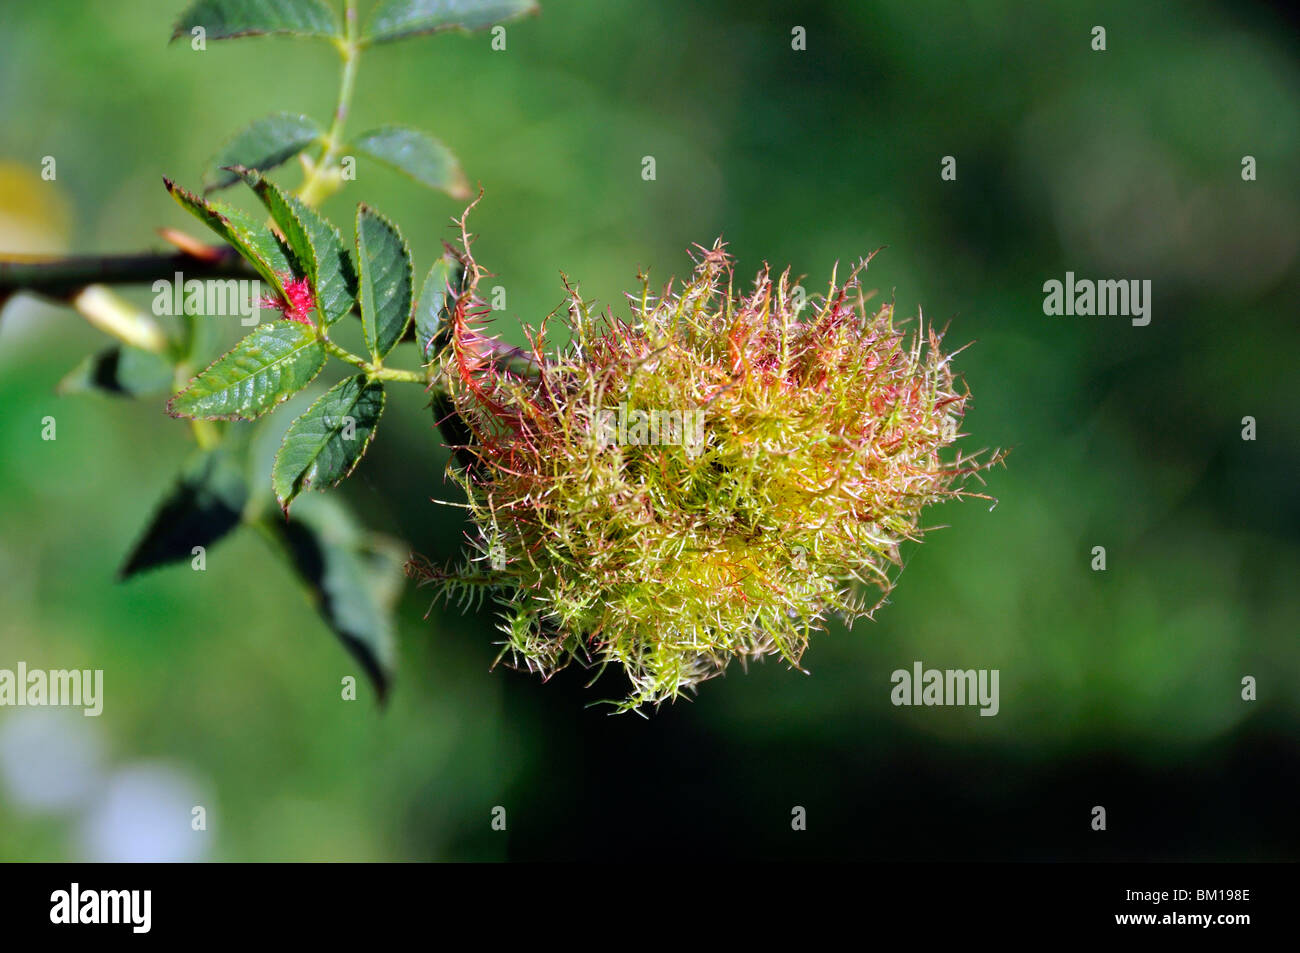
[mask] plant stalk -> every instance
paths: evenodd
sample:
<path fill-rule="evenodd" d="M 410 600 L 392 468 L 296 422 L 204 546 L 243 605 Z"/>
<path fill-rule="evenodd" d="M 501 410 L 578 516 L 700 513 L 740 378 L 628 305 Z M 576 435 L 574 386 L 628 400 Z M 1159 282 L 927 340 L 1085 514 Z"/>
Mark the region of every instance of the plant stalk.
<path fill-rule="evenodd" d="M 345 0 L 345 39 L 337 46 L 343 61 L 338 99 L 332 122 L 327 134 L 321 157 L 311 168 L 306 179 L 298 190 L 298 198 L 308 207 L 316 207 L 341 185 L 334 175 L 336 160 L 344 145 L 343 132 L 353 95 L 360 52 L 358 19 L 355 0 Z"/>
<path fill-rule="evenodd" d="M 0 299 L 16 291 L 26 291 L 59 300 L 69 300 L 89 285 L 151 284 L 158 280 L 171 281 L 179 270 L 189 278 L 256 278 L 256 273 L 233 247 L 225 246 L 208 246 L 208 252 L 201 257 L 184 251 L 162 253 L 156 252 L 109 255 L 78 255 L 62 257 L 15 254 L 0 255 Z"/>

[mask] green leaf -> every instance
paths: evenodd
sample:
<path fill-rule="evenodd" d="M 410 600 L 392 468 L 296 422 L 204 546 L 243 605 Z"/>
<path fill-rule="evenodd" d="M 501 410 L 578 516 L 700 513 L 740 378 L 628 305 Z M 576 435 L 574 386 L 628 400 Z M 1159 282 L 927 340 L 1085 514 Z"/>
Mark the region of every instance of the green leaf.
<path fill-rule="evenodd" d="M 316 300 L 317 309 L 325 326 L 331 325 L 349 312 L 355 303 L 358 291 L 358 280 L 355 266 L 338 230 L 330 223 L 295 197 L 287 194 L 273 183 L 250 170 L 240 170 L 236 174 L 240 174 L 260 198 L 285 236 L 303 274 L 309 278 Z"/>
<path fill-rule="evenodd" d="M 286 34 L 342 38 L 342 33 L 338 19 L 331 7 L 321 0 L 196 0 L 182 14 L 173 31 L 172 42 L 183 36 L 189 36 L 194 27 L 204 27 L 207 39 L 221 39 L 270 34 Z"/>
<path fill-rule="evenodd" d="M 285 276 L 292 277 L 295 273 L 294 267 L 285 249 L 273 232 L 240 210 L 221 202 L 206 200 L 178 186 L 164 177 L 165 186 L 179 204 L 205 224 L 224 240 L 237 249 L 271 285 L 283 297 Z"/>
<path fill-rule="evenodd" d="M 414 322 L 417 342 L 423 362 L 427 363 L 433 359 L 449 326 L 447 319 L 450 310 L 454 305 L 463 277 L 463 270 L 459 262 L 449 255 L 445 255 L 433 264 L 424 283 L 422 291 L 414 313 Z"/>
<path fill-rule="evenodd" d="M 406 552 L 392 540 L 363 532 L 337 497 L 318 495 L 302 498 L 289 521 L 274 523 L 292 564 L 307 587 L 320 614 L 368 674 L 382 702 L 392 679 L 396 652 L 393 617 L 394 606 L 401 587 Z"/>
<path fill-rule="evenodd" d="M 373 360 L 382 360 L 400 340 L 410 319 L 413 283 L 413 267 L 408 248 L 398 229 L 381 215 L 362 203 L 357 211 L 356 237 L 360 276 L 359 289 L 364 336 Z"/>
<path fill-rule="evenodd" d="M 409 36 L 453 29 L 476 30 L 485 28 L 537 10 L 536 0 L 381 0 L 371 15 L 363 39 L 368 44 L 389 42 Z"/>
<path fill-rule="evenodd" d="M 236 134 L 212 161 L 204 175 L 205 192 L 220 189 L 239 181 L 239 176 L 227 168 L 235 165 L 262 172 L 277 167 L 319 140 L 324 133 L 317 123 L 307 116 L 289 113 L 280 113 L 257 120 Z"/>
<path fill-rule="evenodd" d="M 365 452 L 373 436 L 385 403 L 383 384 L 368 381 L 363 374 L 343 380 L 332 388 L 291 424 L 283 440 L 272 470 L 272 484 L 277 500 L 286 513 L 294 498 L 309 487 L 320 489 L 336 486 L 351 473 Z"/>
<path fill-rule="evenodd" d="M 93 392 L 118 396 L 132 397 L 163 393 L 170 389 L 173 377 L 173 368 L 169 361 L 159 355 L 126 345 L 118 345 L 87 357 L 62 379 L 57 388 L 60 394 Z"/>
<path fill-rule="evenodd" d="M 201 419 L 254 419 L 308 385 L 325 364 L 326 353 L 314 330 L 305 324 L 286 320 L 277 320 L 258 326 L 232 349 L 194 378 L 186 389 L 172 398 L 167 408 L 170 415 Z"/>
<path fill-rule="evenodd" d="M 119 578 L 126 579 L 140 572 L 174 562 L 192 559 L 194 546 L 210 547 L 238 525 L 249 494 L 242 469 L 224 449 L 196 453 L 186 467 L 176 485 L 157 511 L 131 553 L 119 571 Z"/>
<path fill-rule="evenodd" d="M 469 185 L 454 155 L 436 139 L 418 130 L 407 127 L 391 125 L 372 130 L 358 137 L 352 144 L 352 149 L 379 161 L 407 175 L 423 185 L 444 191 L 456 198 L 468 198 Z"/>

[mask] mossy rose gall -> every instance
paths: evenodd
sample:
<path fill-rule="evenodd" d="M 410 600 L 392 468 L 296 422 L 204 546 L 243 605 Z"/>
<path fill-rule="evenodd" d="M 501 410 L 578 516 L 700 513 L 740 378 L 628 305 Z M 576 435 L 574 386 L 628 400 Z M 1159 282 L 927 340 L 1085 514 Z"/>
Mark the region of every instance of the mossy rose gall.
<path fill-rule="evenodd" d="M 627 320 L 596 313 L 574 288 L 559 313 L 571 340 L 551 354 L 545 326 L 529 334 L 530 348 L 512 353 L 481 328 L 484 310 L 471 293 L 478 267 L 467 257 L 470 290 L 455 309 L 445 365 L 454 411 L 465 434 L 451 472 L 464 489 L 475 528 L 469 564 L 447 571 L 423 570 L 449 596 L 488 593 L 500 606 L 505 656 L 546 677 L 573 661 L 621 666 L 631 684 L 624 709 L 670 700 L 725 670 L 729 662 L 778 655 L 797 668 L 811 635 L 834 613 L 851 622 L 870 614 L 893 585 L 903 541 L 920 538 L 923 507 L 967 494 L 962 482 L 998 459 L 954 451 L 968 394 L 957 382 L 937 331 L 918 322 L 910 336 L 896 323 L 892 303 L 869 309 L 859 282 L 868 261 L 808 300 L 786 273 L 760 271 L 748 293 L 735 293 L 731 260 L 720 243 L 700 251 L 690 279 L 653 294 L 644 276 Z"/>

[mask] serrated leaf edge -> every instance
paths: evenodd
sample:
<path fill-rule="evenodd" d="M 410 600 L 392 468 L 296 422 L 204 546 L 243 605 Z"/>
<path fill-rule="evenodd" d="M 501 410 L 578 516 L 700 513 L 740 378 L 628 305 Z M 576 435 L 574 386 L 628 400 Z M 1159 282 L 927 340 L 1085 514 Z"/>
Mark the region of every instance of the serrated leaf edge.
<path fill-rule="evenodd" d="M 309 0 L 328 13 L 334 33 L 330 34 L 322 34 L 289 29 L 269 30 L 250 29 L 218 36 L 204 37 L 216 41 L 255 36 L 288 36 L 327 39 L 343 39 L 342 25 L 339 20 L 336 11 L 322 0 Z M 194 24 L 189 27 L 184 26 L 186 15 L 197 4 L 197 0 L 188 6 L 178 19 L 168 43 L 172 43 L 184 36 L 195 26 L 203 26 L 203 24 Z"/>
<path fill-rule="evenodd" d="M 351 151 L 357 152 L 425 187 L 442 191 L 455 199 L 466 199 L 471 195 L 471 191 L 468 179 L 455 153 L 440 140 L 421 129 L 400 124 L 390 124 L 374 128 L 354 138 L 347 148 Z M 398 129 L 413 133 L 446 150 L 452 159 L 454 181 L 447 187 L 431 185 L 412 174 L 406 169 L 387 158 L 371 151 L 359 143 L 367 137 L 393 129 Z"/>
<path fill-rule="evenodd" d="M 296 155 L 321 142 L 325 135 L 325 131 L 313 117 L 303 113 L 296 113 L 286 110 L 267 115 L 248 123 L 235 133 L 231 135 L 205 164 L 205 175 L 215 164 L 219 156 L 252 126 L 268 120 L 288 118 L 308 121 L 316 130 L 316 137 L 302 146 Z M 206 195 L 226 189 L 237 182 L 238 178 L 222 185 L 204 185 L 202 194 Z M 289 161 L 294 156 L 290 155 L 275 166 L 268 166 L 268 170 Z M 223 171 L 233 171 L 233 166 L 220 166 Z M 251 170 L 261 173 L 263 169 Z"/>
<path fill-rule="evenodd" d="M 390 354 L 404 336 L 412 321 L 413 310 L 416 304 L 414 263 L 410 251 L 409 245 L 399 227 L 384 215 L 365 203 L 359 203 L 357 213 L 355 235 L 357 275 L 358 283 L 357 304 L 362 316 L 363 334 L 368 351 L 373 361 L 381 361 Z M 378 353 L 377 327 L 375 345 L 371 345 L 369 325 L 362 300 L 363 273 L 366 269 L 365 257 L 361 247 L 362 238 L 360 225 L 362 216 L 367 214 L 376 218 L 393 231 L 397 236 L 401 247 L 409 278 L 410 295 L 403 324 L 392 345 L 382 354 Z"/>
<path fill-rule="evenodd" d="M 166 413 L 173 418 L 195 420 L 249 421 L 258 419 L 310 385 L 321 372 L 328 361 L 328 354 L 321 348 L 322 359 L 320 365 L 307 381 L 300 387 L 293 391 L 282 394 L 272 403 L 258 413 L 251 416 L 237 413 L 229 414 L 193 415 L 174 410 L 174 403 L 189 392 L 206 371 L 238 350 L 242 345 L 258 329 L 254 329 L 231 348 L 208 364 L 205 368 L 193 377 L 182 390 L 173 395 L 167 402 Z M 266 327 L 281 323 L 296 324 L 284 318 L 258 327 Z M 313 336 L 308 344 L 322 346 L 318 336 Z M 280 357 L 276 363 L 285 360 L 299 352 L 295 351 Z M 269 363 L 266 367 L 275 366 Z"/>
<path fill-rule="evenodd" d="M 274 472 L 295 424 L 300 420 L 313 412 L 336 388 L 349 381 L 353 381 L 366 375 L 355 375 L 340 381 L 323 394 L 291 424 L 281 441 L 272 469 L 272 490 L 280 507 L 287 518 L 291 504 L 303 492 L 312 487 L 322 489 L 320 485 L 300 481 L 302 476 L 301 472 L 293 481 L 294 489 L 287 498 L 282 498 L 275 487 Z M 387 392 L 380 382 L 366 379 L 362 386 L 362 391 L 373 384 L 379 384 L 380 400 L 379 409 L 375 416 L 375 421 L 354 459 L 346 470 L 338 479 L 326 482 L 323 488 L 336 488 L 353 473 L 363 458 L 374 438 L 387 401 Z M 313 464 L 319 453 L 311 459 Z"/>

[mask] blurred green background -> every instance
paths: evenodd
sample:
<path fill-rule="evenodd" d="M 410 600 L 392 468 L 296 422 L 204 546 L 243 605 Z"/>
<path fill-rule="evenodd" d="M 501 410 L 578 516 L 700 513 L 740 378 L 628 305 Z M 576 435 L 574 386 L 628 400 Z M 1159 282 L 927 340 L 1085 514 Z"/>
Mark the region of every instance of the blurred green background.
<path fill-rule="evenodd" d="M 339 679 L 358 671 L 262 541 L 244 531 L 211 550 L 205 574 L 181 564 L 118 585 L 113 574 L 189 450 L 188 427 L 163 415 L 162 402 L 55 396 L 59 377 L 106 340 L 72 312 L 20 297 L 6 308 L 0 336 L 0 667 L 104 668 L 104 716 L 0 708 L 0 859 L 364 860 L 725 857 L 1291 859 L 1299 857 L 1300 586 L 1300 429 L 1294 397 L 1300 233 L 1300 95 L 1295 21 L 1265 4 L 706 0 L 542 1 L 541 15 L 509 25 L 504 53 L 485 34 L 421 37 L 365 54 L 350 130 L 403 121 L 439 135 L 487 194 L 472 219 L 478 257 L 508 294 L 501 329 L 538 320 L 562 302 L 561 271 L 617 310 L 641 266 L 659 280 L 688 269 L 687 247 L 724 235 L 744 277 L 766 260 L 822 283 L 831 268 L 885 244 L 868 283 L 943 324 L 974 397 L 966 446 L 1013 447 L 1007 466 L 988 477 L 996 508 L 975 501 L 939 509 L 878 621 L 814 638 L 803 675 L 771 661 L 705 685 L 699 697 L 641 719 L 586 706 L 618 689 L 573 670 L 549 683 L 490 665 L 497 649 L 490 611 L 463 615 L 408 587 L 400 611 L 400 670 L 389 708 L 339 700 Z M 0 251 L 94 251 L 160 248 L 156 226 L 197 229 L 161 188 L 162 174 L 196 187 L 205 161 L 240 126 L 273 110 L 330 116 L 338 60 L 325 44 L 272 37 L 211 44 L 203 54 L 166 41 L 182 0 L 0 5 Z M 446 456 L 417 388 L 396 388 L 373 449 L 342 492 L 367 523 L 439 561 L 455 557 L 464 528 L 443 474 Z M 400 221 L 424 275 L 460 205 L 365 163 L 358 181 L 324 207 L 340 223 L 361 198 Z M 918 659 L 930 667 L 1000 669 L 1001 712 L 891 706 L 890 673 Z M 1042 283 L 1065 274 L 1153 280 L 1153 320 L 1044 316 Z M 189 831 L 191 804 L 208 807 L 208 832 Z M 58 158 L 58 182 L 39 181 L 43 155 Z M 1092 806 L 1107 807 L 1108 831 L 1090 831 Z M 58 417 L 58 441 L 39 439 L 44 415 Z M 1258 678 L 1258 701 L 1240 699 L 1244 675 Z M 1258 181 L 1241 180 L 1242 156 L 1257 158 Z M 957 158 L 956 182 L 939 180 L 944 155 Z M 1107 547 L 1108 571 L 1088 568 L 1096 545 Z M 1107 28 L 1107 51 L 1090 49 L 1092 26 Z M 793 806 L 807 808 L 808 830 L 791 831 Z M 1243 416 L 1257 418 L 1258 440 L 1241 439 Z M 490 829 L 496 805 L 507 808 L 508 830 Z M 642 180 L 642 157 L 656 157 L 657 180 Z M 807 50 L 791 50 L 793 27 L 807 29 Z"/>

